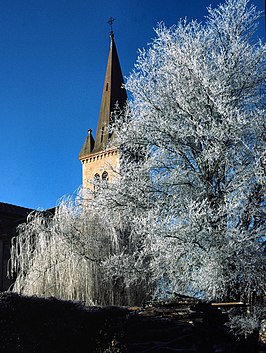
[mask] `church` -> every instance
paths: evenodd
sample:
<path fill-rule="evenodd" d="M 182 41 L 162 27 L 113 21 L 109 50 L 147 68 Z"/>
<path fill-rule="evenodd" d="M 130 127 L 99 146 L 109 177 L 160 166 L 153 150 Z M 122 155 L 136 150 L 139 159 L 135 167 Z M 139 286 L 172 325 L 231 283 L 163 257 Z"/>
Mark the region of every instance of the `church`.
<path fill-rule="evenodd" d="M 127 99 L 126 91 L 123 87 L 124 82 L 114 38 L 114 34 L 111 26 L 110 39 L 110 45 L 106 70 L 104 82 L 96 135 L 94 139 L 91 128 L 89 131 L 79 155 L 79 159 L 82 165 L 82 187 L 91 188 L 90 181 L 94 179 L 100 181 L 113 181 L 116 175 L 115 171 L 119 169 L 120 154 L 119 147 L 114 145 L 114 137 L 109 128 L 112 124 L 112 114 L 118 107 L 122 109 L 126 103 Z M 7 275 L 8 263 L 10 256 L 11 239 L 17 235 L 17 226 L 22 223 L 26 222 L 28 215 L 35 210 L 0 202 L 0 292 L 8 290 L 12 282 Z M 48 211 L 54 213 L 54 208 Z"/>

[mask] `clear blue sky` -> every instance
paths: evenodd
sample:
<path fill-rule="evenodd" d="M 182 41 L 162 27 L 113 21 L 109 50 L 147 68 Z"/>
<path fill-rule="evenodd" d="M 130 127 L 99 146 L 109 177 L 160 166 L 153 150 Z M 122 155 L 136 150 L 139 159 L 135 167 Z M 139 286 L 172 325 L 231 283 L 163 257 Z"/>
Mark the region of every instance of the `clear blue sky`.
<path fill-rule="evenodd" d="M 27 207 L 45 209 L 54 206 L 63 195 L 73 193 L 81 183 L 81 166 L 77 156 L 87 134 L 87 128 L 96 129 L 109 44 L 109 28 L 106 23 L 110 15 L 117 19 L 114 24 L 115 39 L 124 76 L 128 75 L 136 60 L 138 48 L 144 47 L 154 36 L 153 29 L 159 21 L 164 21 L 168 27 L 183 18 L 203 20 L 207 13 L 206 8 L 210 3 L 215 6 L 222 1 L 212 0 L 98 0 L 94 1 L 82 0 L 1 0 L 0 5 L 0 115 L 1 122 L 0 133 L 0 162 L 1 168 L 0 201 Z M 259 10 L 264 10 L 264 0 L 253 1 Z M 262 18 L 259 35 L 264 36 L 264 20 Z"/>

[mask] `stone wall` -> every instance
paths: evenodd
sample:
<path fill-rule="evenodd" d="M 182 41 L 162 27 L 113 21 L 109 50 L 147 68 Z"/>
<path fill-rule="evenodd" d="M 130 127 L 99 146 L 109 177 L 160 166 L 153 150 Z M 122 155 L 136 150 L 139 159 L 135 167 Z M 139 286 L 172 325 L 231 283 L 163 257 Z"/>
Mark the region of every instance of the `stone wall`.
<path fill-rule="evenodd" d="M 102 181 L 104 171 L 108 173 L 108 181 L 112 181 L 118 176 L 119 168 L 119 148 L 111 148 L 109 149 L 92 154 L 82 160 L 82 183 L 83 187 L 91 189 L 92 187 L 90 181 L 94 179 L 94 178 L 97 173 Z"/>

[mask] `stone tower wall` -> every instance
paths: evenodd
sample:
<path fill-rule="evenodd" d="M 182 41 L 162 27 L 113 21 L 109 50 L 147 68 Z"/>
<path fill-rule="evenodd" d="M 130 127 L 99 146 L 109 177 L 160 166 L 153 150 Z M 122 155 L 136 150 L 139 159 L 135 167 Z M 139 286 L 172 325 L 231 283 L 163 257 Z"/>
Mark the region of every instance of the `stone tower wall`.
<path fill-rule="evenodd" d="M 93 180 L 96 174 L 99 174 L 101 180 L 104 172 L 108 172 L 108 181 L 112 182 L 118 176 L 119 170 L 119 164 L 120 156 L 118 148 L 111 148 L 109 149 L 92 154 L 86 157 L 81 160 L 82 164 L 82 185 L 87 188 L 92 189 L 93 187 L 90 181 Z"/>

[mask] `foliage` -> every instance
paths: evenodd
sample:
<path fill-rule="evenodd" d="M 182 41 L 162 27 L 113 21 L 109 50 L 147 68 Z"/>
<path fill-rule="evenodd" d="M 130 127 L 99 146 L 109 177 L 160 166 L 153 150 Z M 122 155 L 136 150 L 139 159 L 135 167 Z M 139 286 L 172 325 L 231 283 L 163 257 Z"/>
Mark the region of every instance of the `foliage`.
<path fill-rule="evenodd" d="M 266 311 L 264 306 L 258 305 L 251 309 L 251 312 L 239 314 L 240 313 L 236 314 L 234 312 L 230 313 L 229 317 L 230 319 L 228 323 L 226 324 L 236 336 L 247 336 L 259 331 L 261 327 L 261 323 L 262 319 L 264 319 L 266 315 Z"/>
<path fill-rule="evenodd" d="M 148 49 L 140 52 L 135 68 L 127 81 L 126 87 L 134 98 L 122 120 L 117 119 L 117 142 L 122 148 L 121 178 L 98 196 L 98 202 L 105 211 L 119 212 L 124 222 L 130 223 L 130 253 L 116 254 L 107 265 L 119 270 L 131 282 L 137 283 L 144 272 L 150 272 L 150 281 L 163 295 L 174 292 L 197 295 L 208 300 L 248 300 L 250 293 L 254 291 L 259 295 L 265 291 L 265 168 L 265 45 L 255 41 L 254 33 L 259 15 L 253 6 L 245 0 L 229 0 L 215 9 L 210 8 L 205 24 L 182 21 L 176 26 L 167 28 L 161 23 L 156 30 L 156 37 Z"/>
<path fill-rule="evenodd" d="M 119 230 L 123 233 L 119 223 L 119 217 L 113 224 L 99 213 L 99 209 L 93 206 L 92 202 L 85 202 L 81 197 L 86 191 L 84 190 L 74 197 L 69 197 L 61 200 L 60 204 L 55 210 L 55 215 L 48 212 L 33 212 L 28 218 L 27 223 L 19 225 L 19 236 L 13 239 L 11 254 L 11 276 L 17 277 L 13 289 L 14 291 L 28 295 L 37 295 L 47 297 L 53 296 L 62 299 L 82 301 L 88 305 L 125 305 L 140 300 L 143 291 L 134 292 L 126 287 L 122 278 L 115 274 L 109 277 L 105 275 L 106 271 L 102 263 L 106 259 L 119 251 L 122 243 L 118 238 Z M 88 191 L 89 201 L 91 197 Z"/>
<path fill-rule="evenodd" d="M 125 310 L 116 308 L 84 307 L 82 304 L 68 301 L 58 300 L 54 298 L 45 299 L 32 296 L 30 297 L 7 292 L 0 294 L 0 331 L 1 351 L 7 353 L 42 353 L 46 352 L 61 353 L 71 353 L 75 352 L 86 353 L 101 353 L 110 346 L 115 335 L 119 335 L 117 325 L 120 321 L 124 321 L 127 314 Z"/>
<path fill-rule="evenodd" d="M 103 222 L 99 222 L 96 214 L 92 213 L 87 218 L 87 212 L 83 212 L 79 204 L 80 200 L 78 197 L 74 202 L 70 198 L 61 202 L 60 206 L 56 210 L 54 215 L 49 215 L 45 212 L 41 212 L 33 213 L 29 218 L 27 223 L 23 224 L 19 227 L 19 237 L 13 239 L 13 244 L 11 256 L 12 266 L 13 272 L 18 274 L 13 290 L 29 295 L 39 294 L 47 297 L 51 296 L 55 296 L 66 299 L 73 299 L 85 302 L 88 304 L 95 304 L 103 299 L 95 286 L 99 272 L 94 268 L 98 268 L 97 264 L 100 260 L 100 255 L 109 254 L 113 245 L 111 242 L 103 244 L 100 235 L 105 225 Z M 101 292 L 104 293 L 104 287 Z"/>

